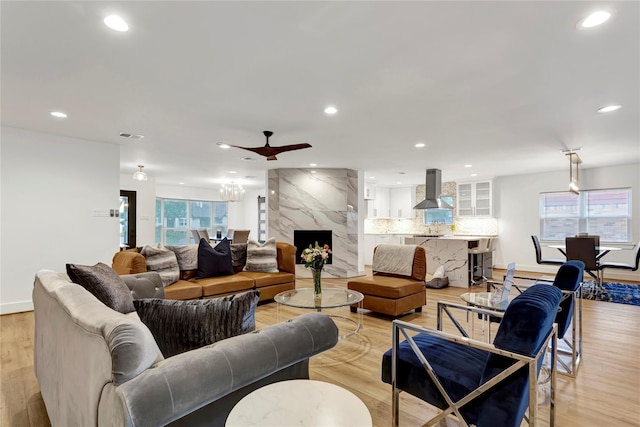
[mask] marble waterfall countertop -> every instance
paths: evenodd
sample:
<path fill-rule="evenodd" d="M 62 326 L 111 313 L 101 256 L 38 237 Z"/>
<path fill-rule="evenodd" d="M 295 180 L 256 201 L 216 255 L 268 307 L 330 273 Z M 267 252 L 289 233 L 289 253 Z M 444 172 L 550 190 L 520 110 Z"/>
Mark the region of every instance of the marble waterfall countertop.
<path fill-rule="evenodd" d="M 426 236 L 405 238 L 405 244 L 415 244 L 425 247 L 427 262 L 427 274 L 431 276 L 440 265 L 444 266 L 445 276 L 448 277 L 450 286 L 457 287 L 469 287 L 469 242 L 477 242 L 479 247 L 480 241 L 489 238 L 495 238 L 495 236 L 473 236 L 453 235 L 451 236 Z"/>

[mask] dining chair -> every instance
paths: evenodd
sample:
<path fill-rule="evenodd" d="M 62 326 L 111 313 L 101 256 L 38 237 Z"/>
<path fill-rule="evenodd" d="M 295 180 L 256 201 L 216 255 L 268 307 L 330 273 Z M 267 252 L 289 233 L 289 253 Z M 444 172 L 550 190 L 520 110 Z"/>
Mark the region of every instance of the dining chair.
<path fill-rule="evenodd" d="M 227 231 L 226 236 L 228 240 L 233 240 L 234 236 L 234 229 L 229 228 Z"/>
<path fill-rule="evenodd" d="M 234 244 L 243 243 L 247 243 L 250 232 L 250 230 L 235 230 L 233 236 L 233 242 Z"/>
<path fill-rule="evenodd" d="M 633 271 L 637 271 L 639 267 L 640 261 L 640 241 L 635 246 L 635 264 L 624 263 L 618 262 L 609 262 L 600 264 L 600 269 L 602 272 L 601 277 L 604 278 L 604 269 L 620 269 Z"/>
<path fill-rule="evenodd" d="M 593 237 L 566 237 L 565 241 L 567 261 L 575 260 L 582 261 L 585 265 L 584 270 L 595 280 L 598 287 L 602 286 L 601 284 L 599 272 L 601 268 L 597 258 L 596 239 Z"/>
<path fill-rule="evenodd" d="M 200 240 L 200 237 L 199 230 L 195 229 L 191 229 L 190 231 L 195 244 L 198 244 Z"/>
<path fill-rule="evenodd" d="M 536 254 L 536 261 L 538 264 L 559 265 L 564 264 L 565 260 L 559 259 L 542 258 L 542 251 L 539 239 L 535 234 L 531 236 L 533 242 Z"/>
<path fill-rule="evenodd" d="M 210 238 L 207 229 L 199 229 L 201 230 L 197 230 L 199 236 L 198 243 L 201 239 L 205 239 L 208 242 L 210 242 Z"/>

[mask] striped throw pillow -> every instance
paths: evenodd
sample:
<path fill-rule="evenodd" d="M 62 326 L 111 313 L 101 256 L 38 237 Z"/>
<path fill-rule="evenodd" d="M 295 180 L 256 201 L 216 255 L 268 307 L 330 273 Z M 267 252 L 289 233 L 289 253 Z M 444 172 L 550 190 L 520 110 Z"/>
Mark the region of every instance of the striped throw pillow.
<path fill-rule="evenodd" d="M 252 272 L 265 272 L 274 273 L 279 272 L 277 261 L 277 251 L 275 238 L 271 238 L 262 244 L 254 240 L 248 240 L 247 245 L 247 254 L 246 263 L 243 271 Z"/>

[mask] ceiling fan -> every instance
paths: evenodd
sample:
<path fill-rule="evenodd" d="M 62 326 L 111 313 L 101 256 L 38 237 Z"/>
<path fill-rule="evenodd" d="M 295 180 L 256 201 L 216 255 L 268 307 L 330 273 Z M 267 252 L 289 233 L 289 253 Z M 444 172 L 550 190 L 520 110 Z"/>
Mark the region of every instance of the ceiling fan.
<path fill-rule="evenodd" d="M 269 144 L 269 139 L 273 134 L 273 132 L 265 130 L 263 133 L 266 138 L 266 144 L 262 147 L 244 147 L 233 145 L 229 145 L 232 147 L 244 149 L 255 153 L 262 156 L 267 157 L 267 160 L 277 160 L 276 155 L 277 155 L 283 152 L 313 147 L 307 143 L 294 144 L 276 147 Z"/>

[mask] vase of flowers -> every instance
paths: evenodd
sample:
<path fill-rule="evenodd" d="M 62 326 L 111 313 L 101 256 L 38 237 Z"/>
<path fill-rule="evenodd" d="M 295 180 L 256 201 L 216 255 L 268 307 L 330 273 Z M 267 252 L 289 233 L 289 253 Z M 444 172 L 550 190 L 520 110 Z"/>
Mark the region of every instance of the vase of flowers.
<path fill-rule="evenodd" d="M 324 265 L 327 261 L 331 252 L 331 250 L 327 244 L 321 247 L 316 241 L 315 246 L 311 245 L 303 250 L 301 257 L 304 261 L 304 266 L 311 269 L 314 283 L 314 298 L 320 298 L 322 293 L 321 284 L 321 273 Z"/>

